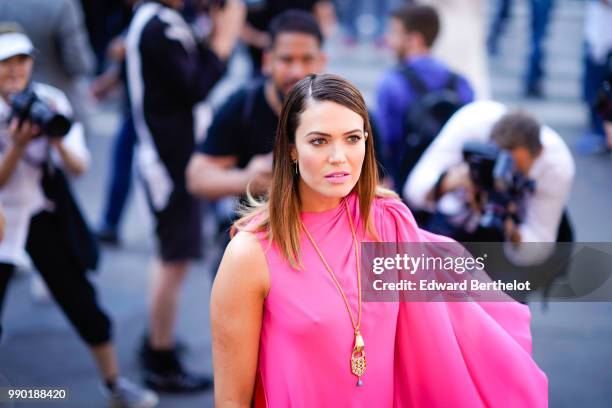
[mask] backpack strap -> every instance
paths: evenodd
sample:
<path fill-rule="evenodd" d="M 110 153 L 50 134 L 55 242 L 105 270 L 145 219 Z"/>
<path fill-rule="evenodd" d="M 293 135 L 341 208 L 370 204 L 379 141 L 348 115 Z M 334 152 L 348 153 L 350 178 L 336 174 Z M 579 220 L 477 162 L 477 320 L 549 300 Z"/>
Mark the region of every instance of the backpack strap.
<path fill-rule="evenodd" d="M 402 75 L 409 83 L 411 88 L 416 92 L 417 96 L 422 96 L 434 90 L 433 89 L 429 89 L 413 67 L 406 65 L 402 65 L 397 69 Z M 460 77 L 455 73 L 449 70 L 449 76 L 445 84 L 441 89 L 447 89 L 452 90 L 457 92 L 460 84 Z"/>
<path fill-rule="evenodd" d="M 460 83 L 459 78 L 459 76 L 455 73 L 451 71 L 449 71 L 449 77 L 444 88 L 445 89 L 454 90 L 452 91 L 458 92 L 458 88 Z"/>
<path fill-rule="evenodd" d="M 399 67 L 399 71 L 409 84 L 412 90 L 414 90 L 417 96 L 420 97 L 426 94 L 430 91 L 424 82 L 419 76 L 413 67 L 408 66 L 404 64 Z"/>

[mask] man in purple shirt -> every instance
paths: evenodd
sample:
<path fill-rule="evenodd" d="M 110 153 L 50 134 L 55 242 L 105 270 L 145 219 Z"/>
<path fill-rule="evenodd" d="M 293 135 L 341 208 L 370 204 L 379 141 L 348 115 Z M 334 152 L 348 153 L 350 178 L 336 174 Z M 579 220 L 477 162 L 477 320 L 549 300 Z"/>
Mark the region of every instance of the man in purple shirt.
<path fill-rule="evenodd" d="M 419 82 L 420 87 L 425 89 L 425 94 L 434 92 L 447 88 L 452 88 L 460 104 L 465 104 L 474 100 L 474 93 L 471 86 L 464 78 L 453 72 L 443 63 L 431 56 L 431 48 L 438 34 L 440 25 L 438 14 L 432 7 L 423 5 L 406 5 L 392 12 L 389 27 L 388 42 L 398 58 L 399 66 L 391 69 L 384 75 L 378 89 L 376 117 L 383 146 L 383 164 L 391 177 L 395 190 L 400 191 L 407 176 L 406 172 L 405 159 L 407 126 L 406 116 L 411 107 L 423 98 L 423 89 L 415 89 L 414 82 Z M 412 76 L 414 80 L 407 80 L 406 71 Z"/>

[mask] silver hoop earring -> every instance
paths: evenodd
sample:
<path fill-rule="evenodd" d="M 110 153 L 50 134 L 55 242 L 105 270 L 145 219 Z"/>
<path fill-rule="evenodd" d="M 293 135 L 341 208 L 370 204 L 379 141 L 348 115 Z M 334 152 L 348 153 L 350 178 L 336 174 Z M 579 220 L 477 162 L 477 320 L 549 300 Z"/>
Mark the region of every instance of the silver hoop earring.
<path fill-rule="evenodd" d="M 295 174 L 298 175 L 299 173 L 298 161 L 296 161 L 298 160 L 294 161 L 295 169 Z"/>

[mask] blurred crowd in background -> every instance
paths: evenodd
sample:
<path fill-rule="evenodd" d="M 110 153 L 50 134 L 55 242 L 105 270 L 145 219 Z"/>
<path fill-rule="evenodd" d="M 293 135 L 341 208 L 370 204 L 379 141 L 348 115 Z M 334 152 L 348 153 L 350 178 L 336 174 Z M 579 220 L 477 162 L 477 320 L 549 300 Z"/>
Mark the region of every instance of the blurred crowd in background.
<path fill-rule="evenodd" d="M 0 307 L 13 270 L 27 262 L 26 252 L 42 275 L 32 283 L 37 297 L 53 295 L 94 355 L 109 398 L 124 406 L 153 406 L 158 401 L 154 393 L 121 377 L 112 345 L 111 322 L 95 299 L 95 291 L 85 272 L 96 267 L 97 245 L 122 246 L 121 223 L 133 183 L 142 183 L 155 227 L 156 244 L 149 297 L 149 319 L 139 352 L 146 387 L 161 392 L 198 392 L 212 387 L 211 377 L 189 372 L 181 361 L 182 344 L 174 337 L 177 306 L 189 264 L 203 255 L 205 246 L 214 246 L 222 254 L 237 207 L 248 195 L 265 196 L 271 177 L 274 134 L 284 98 L 295 83 L 310 73 L 326 72 L 326 43 L 332 39 L 355 53 L 364 42 L 393 54 L 395 62 L 377 81 L 376 97 L 371 112 L 382 184 L 395 190 L 411 209 L 422 227 L 463 241 L 538 242 L 573 241 L 572 223 L 566 209 L 574 176 L 574 161 L 568 147 L 555 131 L 525 112 L 493 102 L 487 58 L 498 54 L 500 42 L 512 18 L 512 0 L 496 0 L 485 6 L 484 0 L 309 0 L 156 0 L 21 0 L 0 2 L 0 83 L 2 124 L 0 150 L 0 202 L 4 207 L 6 227 L 0 249 Z M 77 259 L 66 267 L 51 251 L 39 250 L 65 222 L 48 215 L 62 212 L 55 182 L 49 182 L 49 168 L 57 167 L 69 173 L 80 174 L 97 155 L 87 152 L 86 141 L 97 134 L 91 117 L 110 108 L 119 114 L 110 161 L 105 165 L 108 175 L 101 215 L 77 235 L 59 234 L 57 250 Z M 588 124 L 572 150 L 585 155 L 609 154 L 612 150 L 612 4 L 611 0 L 586 0 L 582 95 L 588 111 Z M 529 48 L 520 94 L 532 99 L 547 98 L 544 86 L 547 29 L 553 16 L 556 0 L 529 0 Z M 73 125 L 67 135 L 50 135 L 49 126 L 27 105 L 20 111 L 14 96 L 32 88 L 40 100 L 69 118 Z M 218 97 L 214 92 L 236 57 L 249 62 L 249 80 Z M 202 220 L 214 220 L 214 236 L 202 241 Z M 57 280 L 58 269 L 73 271 L 74 279 Z M 17 184 L 20 177 L 38 180 L 26 190 Z M 517 265 L 528 261 L 521 254 L 507 254 Z"/>

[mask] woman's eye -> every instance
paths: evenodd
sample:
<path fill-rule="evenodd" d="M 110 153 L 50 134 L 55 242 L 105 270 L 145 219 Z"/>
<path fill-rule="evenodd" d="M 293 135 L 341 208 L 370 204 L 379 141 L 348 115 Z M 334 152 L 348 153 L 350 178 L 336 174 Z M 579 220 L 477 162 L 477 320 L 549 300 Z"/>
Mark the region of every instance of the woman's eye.
<path fill-rule="evenodd" d="M 348 137 L 349 142 L 356 143 L 360 140 L 361 140 L 361 136 L 357 135 L 353 135 Z"/>
<path fill-rule="evenodd" d="M 324 138 L 317 138 L 312 140 L 311 141 L 310 143 L 314 145 L 320 145 L 326 142 Z"/>

